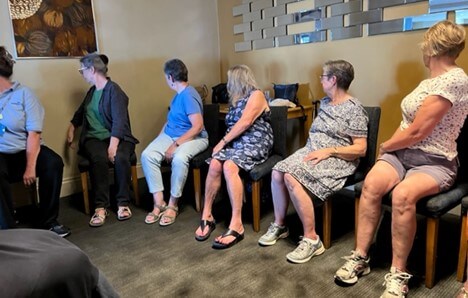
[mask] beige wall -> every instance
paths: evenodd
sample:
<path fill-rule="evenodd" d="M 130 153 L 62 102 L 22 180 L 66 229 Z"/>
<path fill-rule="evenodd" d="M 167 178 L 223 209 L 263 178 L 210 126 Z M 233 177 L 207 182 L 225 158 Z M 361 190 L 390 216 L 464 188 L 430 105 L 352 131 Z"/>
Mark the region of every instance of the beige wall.
<path fill-rule="evenodd" d="M 303 104 L 310 103 L 312 99 L 317 99 L 324 96 L 318 77 L 322 71 L 322 63 L 328 60 L 344 59 L 352 63 L 355 68 L 355 78 L 349 91 L 366 105 L 381 106 L 382 114 L 379 139 L 382 141 L 389 138 L 401 120 L 400 105 L 401 99 L 413 89 L 423 79 L 428 75 L 424 67 L 418 45 L 422 38 L 424 31 L 400 33 L 335 41 L 258 50 L 238 53 L 234 52 L 234 42 L 242 41 L 242 35 L 233 36 L 233 25 L 243 22 L 241 17 L 232 18 L 232 7 L 242 4 L 241 0 L 233 1 L 218 0 L 218 6 L 220 35 L 221 69 L 222 78 L 226 81 L 226 72 L 229 67 L 236 64 L 246 64 L 251 67 L 261 88 L 271 89 L 271 83 L 290 83 L 297 82 L 301 84 L 299 96 Z M 386 10 L 385 17 L 390 19 L 407 15 L 415 15 L 427 13 L 427 2 L 413 5 Z M 468 72 L 468 50 L 465 50 L 457 62 Z"/>
<path fill-rule="evenodd" d="M 144 148 L 159 132 L 165 120 L 168 105 L 173 94 L 166 84 L 163 76 L 162 67 L 165 61 L 173 57 L 178 57 L 186 63 L 189 70 L 189 82 L 194 85 L 205 84 L 211 87 L 220 81 L 217 5 L 215 0 L 178 0 L 174 1 L 160 0 L 93 0 L 99 50 L 110 57 L 109 74 L 113 80 L 120 84 L 130 98 L 129 110 L 134 134 L 141 142 L 137 147 L 138 156 Z M 65 162 L 64 183 L 61 195 L 66 195 L 80 188 L 76 163 L 76 154 L 65 148 L 66 127 L 89 86 L 83 81 L 77 71 L 79 64 L 77 59 L 31 59 L 18 61 L 15 66 L 14 79 L 33 89 L 42 102 L 46 110 L 46 117 L 43 137 L 46 143 L 63 157 Z M 0 5 L 0 44 L 5 46 L 11 51 L 14 47 L 11 26 L 9 22 L 7 0 L 1 0 Z"/>

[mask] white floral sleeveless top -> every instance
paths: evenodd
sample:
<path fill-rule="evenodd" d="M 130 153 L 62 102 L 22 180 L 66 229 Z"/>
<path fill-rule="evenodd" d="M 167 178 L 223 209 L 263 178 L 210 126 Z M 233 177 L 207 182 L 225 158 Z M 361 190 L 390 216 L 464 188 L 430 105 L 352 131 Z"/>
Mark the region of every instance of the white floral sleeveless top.
<path fill-rule="evenodd" d="M 401 130 L 408 128 L 412 123 L 418 110 L 427 96 L 434 95 L 438 95 L 443 97 L 452 103 L 452 107 L 437 125 L 428 137 L 410 147 L 413 149 L 419 149 L 428 153 L 444 156 L 449 160 L 453 160 L 457 155 L 457 148 L 456 139 L 457 139 L 468 113 L 468 77 L 461 68 L 455 68 L 439 76 L 422 81 L 419 86 L 404 98 L 401 105 L 403 119 L 400 125 Z"/>

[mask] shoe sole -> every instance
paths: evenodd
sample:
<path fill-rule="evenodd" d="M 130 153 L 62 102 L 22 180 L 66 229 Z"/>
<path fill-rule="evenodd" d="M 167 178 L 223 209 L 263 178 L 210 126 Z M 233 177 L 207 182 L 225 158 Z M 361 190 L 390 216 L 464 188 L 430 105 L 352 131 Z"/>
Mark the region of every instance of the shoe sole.
<path fill-rule="evenodd" d="M 288 231 L 284 233 L 279 235 L 278 238 L 271 241 L 261 241 L 263 240 L 259 239 L 258 243 L 263 246 L 270 246 L 276 244 L 277 240 L 282 239 L 283 239 L 289 236 L 289 231 Z"/>
<path fill-rule="evenodd" d="M 357 283 L 359 278 L 367 275 L 371 272 L 370 267 L 367 267 L 365 270 L 360 273 L 359 273 L 354 277 L 346 280 L 341 278 L 341 277 L 335 275 L 334 277 L 337 282 L 346 284 L 347 285 L 353 285 Z"/>
<path fill-rule="evenodd" d="M 289 254 L 286 256 L 289 261 L 293 263 L 300 264 L 308 262 L 312 257 L 320 255 L 324 253 L 325 251 L 325 249 L 323 245 L 322 244 L 321 248 L 315 251 L 308 257 L 304 259 L 300 260 L 289 257 Z"/>

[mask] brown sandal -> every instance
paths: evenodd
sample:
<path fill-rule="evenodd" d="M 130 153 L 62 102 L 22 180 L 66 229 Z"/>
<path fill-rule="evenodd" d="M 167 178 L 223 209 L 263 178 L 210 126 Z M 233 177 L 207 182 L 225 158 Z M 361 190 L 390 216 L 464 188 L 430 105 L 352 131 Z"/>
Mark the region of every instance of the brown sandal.
<path fill-rule="evenodd" d="M 169 209 L 175 211 L 175 216 L 169 216 L 165 214 L 162 215 L 160 219 L 159 224 L 161 226 L 168 226 L 173 224 L 174 223 L 179 211 L 178 207 L 168 206 L 167 205 L 166 210 Z M 167 219 L 168 221 L 165 220 Z"/>
<path fill-rule="evenodd" d="M 145 223 L 148 224 L 153 224 L 159 221 L 162 216 L 166 210 L 167 206 L 168 205 L 155 205 L 154 208 L 159 209 L 159 214 L 157 214 L 153 213 L 153 211 L 148 213 L 145 219 Z"/>
<path fill-rule="evenodd" d="M 117 218 L 120 222 L 121 221 L 127 220 L 131 218 L 132 217 L 132 213 L 129 207 L 127 206 L 120 206 L 118 207 Z M 128 214 L 125 214 L 126 213 Z"/>

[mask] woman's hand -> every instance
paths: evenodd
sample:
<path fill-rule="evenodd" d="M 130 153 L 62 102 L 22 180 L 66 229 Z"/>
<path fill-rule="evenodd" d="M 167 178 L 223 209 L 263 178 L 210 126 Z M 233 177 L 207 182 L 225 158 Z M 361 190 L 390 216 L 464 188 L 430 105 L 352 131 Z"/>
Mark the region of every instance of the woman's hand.
<path fill-rule="evenodd" d="M 112 163 L 116 162 L 115 161 L 115 157 L 117 153 L 118 146 L 120 141 L 118 138 L 112 136 L 110 140 L 110 141 L 108 149 L 108 160 Z"/>
<path fill-rule="evenodd" d="M 311 161 L 314 165 L 319 163 L 319 162 L 332 156 L 333 150 L 333 148 L 323 148 L 325 149 L 321 149 L 314 151 L 313 151 L 306 155 L 306 156 L 304 159 L 305 162 Z"/>
<path fill-rule="evenodd" d="M 212 156 L 213 156 L 224 148 L 225 144 L 225 143 L 222 139 L 213 149 Z"/>
<path fill-rule="evenodd" d="M 174 153 L 177 147 L 175 142 L 173 142 L 170 147 L 166 150 L 165 154 L 165 158 L 168 163 L 170 163 L 172 161 Z"/>
<path fill-rule="evenodd" d="M 36 172 L 35 167 L 26 167 L 26 169 L 23 176 L 23 182 L 25 186 L 29 186 L 33 185 L 36 181 Z"/>
<path fill-rule="evenodd" d="M 75 128 L 73 124 L 70 124 L 68 128 L 67 135 L 67 143 L 68 145 L 71 149 L 75 149 L 73 144 Z"/>

